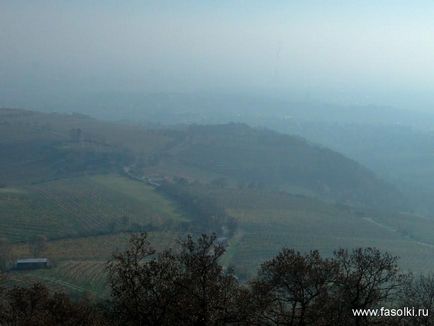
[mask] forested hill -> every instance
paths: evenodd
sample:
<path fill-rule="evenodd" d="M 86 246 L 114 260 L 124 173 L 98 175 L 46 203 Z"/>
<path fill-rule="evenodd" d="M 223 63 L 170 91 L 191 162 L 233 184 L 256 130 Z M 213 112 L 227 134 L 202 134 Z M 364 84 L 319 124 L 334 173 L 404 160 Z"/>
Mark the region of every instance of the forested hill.
<path fill-rule="evenodd" d="M 379 208 L 402 208 L 404 200 L 395 189 L 376 177 L 371 171 L 338 153 L 294 136 L 285 135 L 267 130 L 252 128 L 244 124 L 202 125 L 174 128 L 162 128 L 151 130 L 146 127 L 99 121 L 79 114 L 48 114 L 21 110 L 1 109 L 0 114 L 0 155 L 0 181 L 5 184 L 24 182 L 39 182 L 82 173 L 119 172 L 126 166 L 132 167 L 138 176 L 158 175 L 168 177 L 182 177 L 192 180 L 210 181 L 219 179 L 233 186 L 267 188 L 316 197 L 346 204 Z"/>

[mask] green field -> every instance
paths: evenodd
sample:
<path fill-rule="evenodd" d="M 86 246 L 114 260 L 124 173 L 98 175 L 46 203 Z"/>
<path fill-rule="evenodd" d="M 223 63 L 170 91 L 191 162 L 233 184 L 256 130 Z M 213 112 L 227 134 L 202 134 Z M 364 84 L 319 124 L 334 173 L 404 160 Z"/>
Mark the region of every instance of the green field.
<path fill-rule="evenodd" d="M 105 262 L 101 261 L 66 261 L 58 263 L 54 268 L 31 271 L 24 271 L 9 273 L 7 281 L 9 285 L 16 285 L 27 286 L 36 283 L 45 283 L 51 290 L 55 291 L 66 292 L 76 296 L 80 296 L 88 294 L 94 297 L 102 297 L 107 295 L 107 289 L 105 277 Z"/>
<path fill-rule="evenodd" d="M 53 265 L 50 269 L 43 270 L 12 272 L 8 273 L 8 279 L 11 284 L 31 284 L 35 282 L 41 282 L 45 283 L 54 290 L 62 290 L 77 295 L 81 295 L 85 293 L 89 293 L 96 296 L 103 296 L 107 294 L 105 270 L 105 264 L 111 257 L 114 252 L 123 251 L 127 246 L 131 234 L 120 233 L 122 234 L 97 236 L 49 241 L 46 248 L 43 253 L 44 257 L 49 258 Z M 180 235 L 174 232 L 152 232 L 148 233 L 149 239 L 157 250 L 161 250 L 168 247 L 173 246 Z M 14 244 L 11 252 L 14 257 L 29 257 L 31 256 L 28 244 Z"/>
<path fill-rule="evenodd" d="M 105 291 L 105 276 L 96 266 L 103 266 L 115 251 L 123 250 L 127 245 L 130 234 L 122 231 L 123 216 L 128 216 L 128 228 L 143 225 L 164 229 L 176 228 L 178 222 L 187 221 L 186 217 L 180 213 L 174 204 L 145 184 L 125 177 L 113 175 L 98 175 L 64 179 L 16 188 L 0 188 L 0 236 L 11 243 L 11 260 L 32 256 L 28 242 L 37 236 L 46 235 L 49 241 L 41 255 L 50 259 L 55 265 L 49 270 L 9 273 L 10 281 L 14 284 L 24 284 L 34 282 L 44 282 L 54 289 L 60 289 L 75 293 L 89 292 L 99 295 Z M 158 249 L 170 245 L 179 235 L 169 231 L 149 231 L 149 237 Z M 117 221 L 117 226 L 110 230 L 113 226 L 113 221 Z"/>
<path fill-rule="evenodd" d="M 129 227 L 121 223 L 132 225 L 148 225 L 160 227 L 169 221 L 178 221 L 185 220 L 168 200 L 158 194 L 150 187 L 142 183 L 123 177 L 112 175 L 100 175 L 65 179 L 27 186 L 21 188 L 3 189 L 0 192 L 0 236 L 13 242 L 30 240 L 39 235 L 44 235 L 51 239 L 55 239 L 105 233 L 117 227 Z M 114 227 L 112 223 L 117 223 L 118 226 Z"/>
<path fill-rule="evenodd" d="M 16 110 L 0 110 L 0 240 L 11 247 L 9 264 L 18 258 L 32 257 L 30 242 L 40 236 L 47 237 L 46 247 L 39 255 L 50 259 L 54 264 L 52 269 L 27 272 L 9 272 L 10 282 L 17 284 L 29 284 L 35 281 L 45 282 L 55 289 L 63 289 L 76 293 L 90 293 L 98 296 L 106 294 L 103 266 L 115 251 L 124 249 L 132 232 L 147 231 L 154 245 L 159 249 L 175 245 L 175 240 L 189 231 L 197 233 L 214 231 L 228 238 L 228 251 L 222 262 L 235 268 L 242 277 L 253 275 L 260 263 L 276 254 L 284 246 L 304 252 L 315 249 L 328 256 L 338 248 L 375 247 L 401 257 L 400 266 L 405 269 L 425 272 L 434 271 L 434 219 L 401 212 L 412 210 L 396 191 L 360 165 L 336 153 L 297 138 L 235 124 L 216 126 L 198 126 L 150 130 L 143 127 L 102 122 L 78 115 L 42 114 Z M 141 181 L 151 176 L 168 182 L 180 191 L 165 192 L 164 186 L 156 189 Z M 80 128 L 81 139 L 74 139 L 73 135 Z"/>
<path fill-rule="evenodd" d="M 234 266 L 242 278 L 252 276 L 261 262 L 272 257 L 284 246 L 304 252 L 315 249 L 328 256 L 337 248 L 376 247 L 401 257 L 400 266 L 404 269 L 416 272 L 426 272 L 434 270 L 434 247 L 431 243 L 431 236 L 434 232 L 434 221 L 409 214 L 395 214 L 356 210 L 349 207 L 327 203 L 308 197 L 288 195 L 287 193 L 243 188 L 226 188 L 196 184 L 187 186 L 187 192 L 212 198 L 238 221 L 238 229 L 228 242 L 228 250 L 223 260 L 223 264 Z M 97 175 L 63 180 L 17 189 L 3 189 L 1 196 L 20 198 L 21 212 L 32 209 L 22 204 L 34 196 L 44 196 L 45 211 L 41 209 L 36 225 L 41 233 L 53 236 L 43 254 L 54 262 L 55 266 L 48 270 L 10 274 L 15 283 L 35 281 L 46 282 L 55 289 L 60 288 L 75 293 L 89 293 L 99 296 L 106 294 L 103 269 L 104 264 L 114 251 L 126 248 L 130 234 L 121 232 L 116 234 L 79 236 L 123 214 L 128 214 L 132 221 L 160 225 L 169 220 L 173 222 L 166 231 L 149 232 L 150 241 L 159 249 L 175 245 L 175 240 L 181 236 L 176 227 L 177 223 L 187 218 L 174 203 L 145 184 L 123 177 L 111 175 Z M 28 244 L 19 241 L 38 233 L 28 228 L 29 222 L 23 222 L 21 230 L 10 219 L 8 223 L 15 226 L 15 232 L 21 236 L 13 247 L 14 258 L 31 256 Z M 68 238 L 68 225 L 72 225 L 75 235 Z M 67 237 L 55 240 L 62 232 Z M 47 221 L 52 221 L 52 234 L 49 227 Z M 100 216 L 104 218 L 92 220 L 91 216 Z M 3 229 L 3 236 L 9 234 Z"/>
<path fill-rule="evenodd" d="M 400 257 L 400 267 L 415 272 L 428 272 L 434 270 L 434 220 L 408 214 L 355 210 L 345 206 L 325 203 L 311 198 L 300 196 L 293 196 L 280 192 L 271 192 L 246 189 L 223 189 L 196 187 L 195 191 L 208 194 L 227 208 L 229 214 L 237 219 L 239 225 L 237 234 L 229 241 L 227 256 L 224 260 L 224 264 L 233 266 L 243 275 L 252 276 L 261 262 L 272 257 L 284 246 L 304 252 L 315 249 L 326 255 L 331 255 L 334 250 L 341 248 L 376 247 Z"/>
<path fill-rule="evenodd" d="M 379 227 L 366 220 L 350 216 L 337 217 L 318 214 L 304 214 L 300 211 L 256 210 L 237 210 L 232 213 L 238 218 L 241 230 L 237 240 L 231 243 L 228 251 L 232 258 L 230 264 L 239 268 L 241 272 L 250 276 L 254 273 L 259 263 L 272 257 L 284 246 L 304 252 L 317 248 L 323 255 L 330 255 L 335 250 L 339 248 L 376 247 L 389 252 L 400 257 L 400 264 L 401 268 L 415 272 L 426 272 L 434 270 L 434 246 L 415 240 L 406 238 L 399 233 Z"/>

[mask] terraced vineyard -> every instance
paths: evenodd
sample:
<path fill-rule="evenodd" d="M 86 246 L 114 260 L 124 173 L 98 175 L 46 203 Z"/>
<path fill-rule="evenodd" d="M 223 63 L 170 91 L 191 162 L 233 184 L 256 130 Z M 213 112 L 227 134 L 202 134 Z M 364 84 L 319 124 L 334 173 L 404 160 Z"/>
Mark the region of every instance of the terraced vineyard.
<path fill-rule="evenodd" d="M 45 283 L 48 287 L 54 291 L 60 291 L 70 293 L 76 295 L 81 295 L 88 293 L 92 295 L 101 297 L 107 294 L 105 274 L 105 261 L 66 261 L 60 263 L 55 267 L 50 269 L 30 271 L 31 272 L 16 272 L 8 274 L 8 283 L 12 285 L 17 284 L 17 285 L 26 286 L 36 283 Z"/>
<path fill-rule="evenodd" d="M 106 264 L 105 261 L 66 261 L 58 264 L 55 268 L 44 270 L 40 270 L 27 274 L 29 275 L 50 283 L 58 284 L 75 292 L 83 292 L 88 291 L 96 295 L 101 295 L 105 294 L 106 288 L 105 268 Z"/>
<path fill-rule="evenodd" d="M 44 235 L 51 239 L 74 237 L 111 233 L 118 228 L 128 228 L 128 226 L 147 226 L 160 227 L 169 221 L 179 221 L 184 219 L 170 202 L 158 194 L 150 187 L 138 182 L 120 176 L 104 175 L 65 179 L 14 189 L 4 188 L 0 193 L 0 236 L 14 242 L 30 240 L 38 235 Z"/>
<path fill-rule="evenodd" d="M 374 246 L 401 257 L 401 267 L 417 272 L 434 269 L 434 262 L 430 259 L 434 254 L 434 244 L 430 244 L 429 233 L 434 227 L 434 223 L 416 216 L 377 214 L 366 211 L 356 211 L 348 207 L 326 203 L 307 197 L 290 195 L 280 192 L 273 192 L 250 189 L 222 188 L 197 184 L 188 186 L 191 192 L 206 195 L 222 205 L 238 221 L 238 229 L 233 237 L 229 239 L 229 246 L 223 264 L 235 266 L 240 276 L 252 276 L 261 262 L 273 256 L 284 246 L 304 252 L 316 248 L 326 255 L 341 247 L 349 248 Z M 115 250 L 123 250 L 128 243 L 129 233 L 82 236 L 95 228 L 102 228 L 117 216 L 128 214 L 132 223 L 150 223 L 160 225 L 169 219 L 173 224 L 168 229 L 150 232 L 150 238 L 159 250 L 172 245 L 180 235 L 176 230 L 176 222 L 186 219 L 171 202 L 144 184 L 117 176 L 89 176 L 31 186 L 21 189 L 3 189 L 0 193 L 1 198 L 9 198 L 9 202 L 30 203 L 34 205 L 21 206 L 21 211 L 39 206 L 39 214 L 33 229 L 28 227 L 32 223 L 14 224 L 23 226 L 23 235 L 29 236 L 43 232 L 55 239 L 61 234 L 72 237 L 49 241 L 43 254 L 57 264 L 51 270 L 26 273 L 11 273 L 16 282 L 26 282 L 31 279 L 47 282 L 55 288 L 59 286 L 73 293 L 88 292 L 104 296 L 104 278 L 100 268 Z M 18 242 L 13 247 L 13 257 L 26 257 L 31 255 L 27 244 Z M 31 202 L 32 196 L 44 196 L 44 204 Z M 2 234 L 11 235 L 4 228 Z"/>
<path fill-rule="evenodd" d="M 74 260 L 78 261 L 89 260 L 108 260 L 114 251 L 123 250 L 127 245 L 131 234 L 123 233 L 112 235 L 106 235 L 77 238 L 65 239 L 49 241 L 46 248 L 42 254 L 56 262 L 67 260 Z M 174 244 L 174 241 L 180 236 L 178 233 L 170 231 L 162 231 L 160 232 L 149 232 L 148 236 L 150 240 L 157 249 L 162 249 Z M 26 257 L 31 256 L 28 244 L 22 243 L 17 243 L 12 246 L 12 255 L 15 257 Z"/>
<path fill-rule="evenodd" d="M 331 255 L 333 251 L 340 248 L 377 247 L 400 257 L 400 267 L 416 272 L 426 272 L 434 269 L 434 242 L 429 236 L 434 228 L 434 221 L 409 214 L 378 212 L 370 210 L 356 210 L 345 206 L 322 202 L 312 198 L 289 195 L 285 193 L 246 189 L 225 189 L 195 185 L 190 187 L 190 191 L 207 194 L 226 208 L 228 213 L 238 221 L 238 231 L 229 242 L 228 251 L 224 260 L 225 265 L 233 265 L 242 276 L 252 276 L 261 262 L 272 257 L 284 246 L 304 252 L 317 248 L 325 255 Z"/>
<path fill-rule="evenodd" d="M 98 296 L 105 296 L 104 265 L 114 251 L 125 249 L 131 232 L 148 231 L 153 244 L 159 249 L 174 245 L 174 241 L 185 232 L 218 232 L 228 240 L 229 247 L 222 263 L 234 266 L 241 276 L 251 276 L 261 262 L 273 256 L 284 246 L 304 252 L 318 248 L 326 256 L 335 249 L 374 246 L 400 256 L 402 268 L 426 272 L 434 269 L 434 220 L 402 213 L 380 213 L 374 210 L 403 211 L 405 206 L 383 205 L 383 193 L 390 194 L 391 203 L 400 202 L 393 189 L 373 177 L 370 172 L 345 157 L 295 138 L 257 130 L 241 125 L 147 130 L 139 126 L 109 124 L 77 116 L 50 115 L 6 110 L 2 119 L 0 154 L 0 240 L 12 248 L 8 263 L 12 265 L 14 259 L 34 256 L 28 242 L 44 234 L 48 239 L 45 248 L 37 255 L 49 258 L 54 264 L 52 269 L 27 272 L 9 271 L 9 283 L 26 285 L 38 281 L 47 283 L 51 288 L 78 294 L 89 293 Z M 143 183 L 118 174 L 126 165 L 138 176 L 158 175 L 172 181 L 181 191 L 164 192 L 164 185 L 157 190 Z M 354 193 L 352 188 L 356 183 L 362 187 Z M 81 137 L 71 137 L 79 130 Z M 308 194 L 313 197 L 302 196 L 295 193 Z M 337 201 L 346 205 L 333 204 Z"/>
<path fill-rule="evenodd" d="M 53 290 L 59 290 L 70 293 L 74 295 L 82 295 L 86 293 L 96 296 L 102 297 L 107 295 L 106 281 L 104 268 L 106 263 L 110 258 L 113 252 L 119 251 L 126 248 L 130 235 L 123 233 L 122 234 L 97 236 L 49 241 L 43 255 L 49 258 L 55 264 L 51 268 L 46 270 L 26 271 L 12 271 L 8 273 L 8 281 L 10 284 L 29 285 L 39 281 L 45 283 Z M 179 234 L 172 232 L 150 232 L 148 235 L 155 248 L 160 250 L 169 246 L 173 246 Z M 14 244 L 11 252 L 14 257 L 26 257 L 31 256 L 29 248 L 26 244 Z"/>
<path fill-rule="evenodd" d="M 339 248 L 376 247 L 389 252 L 394 255 L 400 257 L 400 266 L 405 270 L 410 270 L 414 272 L 425 272 L 434 269 L 432 258 L 434 254 L 434 246 L 427 242 L 407 237 L 392 227 L 386 228 L 379 224 L 373 224 L 371 220 L 350 215 L 330 215 L 320 211 L 310 213 L 289 209 L 283 210 L 237 209 L 230 212 L 237 218 L 242 231 L 237 240 L 230 243 L 228 254 L 232 257 L 230 263 L 238 267 L 241 274 L 250 276 L 256 269 L 259 263 L 274 256 L 283 247 L 295 248 L 303 253 L 315 248 L 325 255 L 331 255 L 333 251 Z M 428 228 L 432 227 L 432 220 Z"/>

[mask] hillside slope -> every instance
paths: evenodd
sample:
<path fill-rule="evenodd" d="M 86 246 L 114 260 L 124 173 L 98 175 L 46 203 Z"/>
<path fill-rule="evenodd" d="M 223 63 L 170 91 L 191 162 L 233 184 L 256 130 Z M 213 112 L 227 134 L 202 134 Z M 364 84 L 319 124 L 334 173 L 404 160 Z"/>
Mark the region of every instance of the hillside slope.
<path fill-rule="evenodd" d="M 172 242 L 176 238 L 192 231 L 217 232 L 228 240 L 229 245 L 225 263 L 234 266 L 245 276 L 263 260 L 271 257 L 284 245 L 303 251 L 319 249 L 326 254 L 339 247 L 376 246 L 401 256 L 407 268 L 426 270 L 433 268 L 427 257 L 433 256 L 434 246 L 430 240 L 434 231 L 434 222 L 404 214 L 383 214 L 378 208 L 399 209 L 396 204 L 404 202 L 400 194 L 361 165 L 333 151 L 308 142 L 301 138 L 235 124 L 199 126 L 184 126 L 150 129 L 146 127 L 99 121 L 82 115 L 45 114 L 20 110 L 0 110 L 0 238 L 9 242 L 13 259 L 32 256 L 30 243 L 40 235 L 47 236 L 48 243 L 42 254 L 58 264 L 52 270 L 11 274 L 14 282 L 42 281 L 76 291 L 104 292 L 103 267 L 111 252 L 125 246 L 130 232 L 147 231 L 159 246 Z M 371 211 L 360 206 L 375 208 Z M 173 186 L 168 192 L 167 184 Z"/>
<path fill-rule="evenodd" d="M 379 179 L 368 169 L 336 152 L 308 142 L 301 138 L 253 128 L 240 124 L 227 124 L 208 126 L 192 126 L 172 136 L 179 140 L 165 151 L 165 155 L 160 161 L 161 165 L 176 166 L 179 171 L 180 166 L 190 169 L 195 169 L 238 182 L 238 184 L 256 187 L 265 187 L 313 196 L 342 203 L 360 206 L 398 208 L 404 207 L 402 196 L 391 186 Z"/>
<path fill-rule="evenodd" d="M 308 142 L 301 138 L 249 127 L 242 124 L 213 125 L 149 130 L 143 127 L 99 121 L 82 115 L 46 114 L 28 111 L 1 109 L 0 114 L 0 184 L 10 185 L 45 181 L 88 173 L 119 173 L 127 166 L 132 167 L 138 176 L 156 175 L 210 180 L 223 177 L 233 184 L 257 187 L 265 187 L 313 196 L 324 199 L 347 204 L 380 208 L 403 209 L 405 201 L 395 189 L 379 179 L 368 169 L 336 152 Z"/>
<path fill-rule="evenodd" d="M 18 185 L 43 182 L 61 178 L 80 175 L 84 173 L 100 173 L 117 172 L 124 166 L 134 159 L 134 153 L 147 153 L 164 145 L 167 139 L 160 135 L 154 136 L 154 133 L 144 130 L 145 128 L 98 121 L 89 117 L 77 114 L 61 114 L 53 113 L 49 114 L 23 110 L 11 109 L 0 109 L 0 185 Z"/>

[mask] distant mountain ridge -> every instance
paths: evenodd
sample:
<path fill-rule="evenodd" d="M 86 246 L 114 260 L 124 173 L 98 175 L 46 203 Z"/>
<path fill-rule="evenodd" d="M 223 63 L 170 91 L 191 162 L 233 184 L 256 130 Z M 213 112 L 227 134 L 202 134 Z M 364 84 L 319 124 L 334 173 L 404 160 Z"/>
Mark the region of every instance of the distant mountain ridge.
<path fill-rule="evenodd" d="M 196 123 L 205 124 L 226 123 L 231 121 L 248 123 L 250 125 L 267 126 L 278 121 L 289 123 L 304 121 L 335 123 L 356 123 L 380 125 L 405 125 L 429 130 L 433 130 L 431 122 L 434 117 L 433 113 L 426 111 L 407 110 L 387 106 L 367 105 L 342 105 L 308 100 L 297 100 L 281 97 L 254 94 L 210 93 L 205 92 L 189 93 L 157 93 L 129 92 L 98 92 L 76 95 L 70 98 L 64 96 L 45 107 L 38 107 L 37 110 L 44 110 L 67 112 L 85 112 L 95 117 L 117 121 L 123 121 L 171 125 L 181 123 L 187 124 Z"/>

